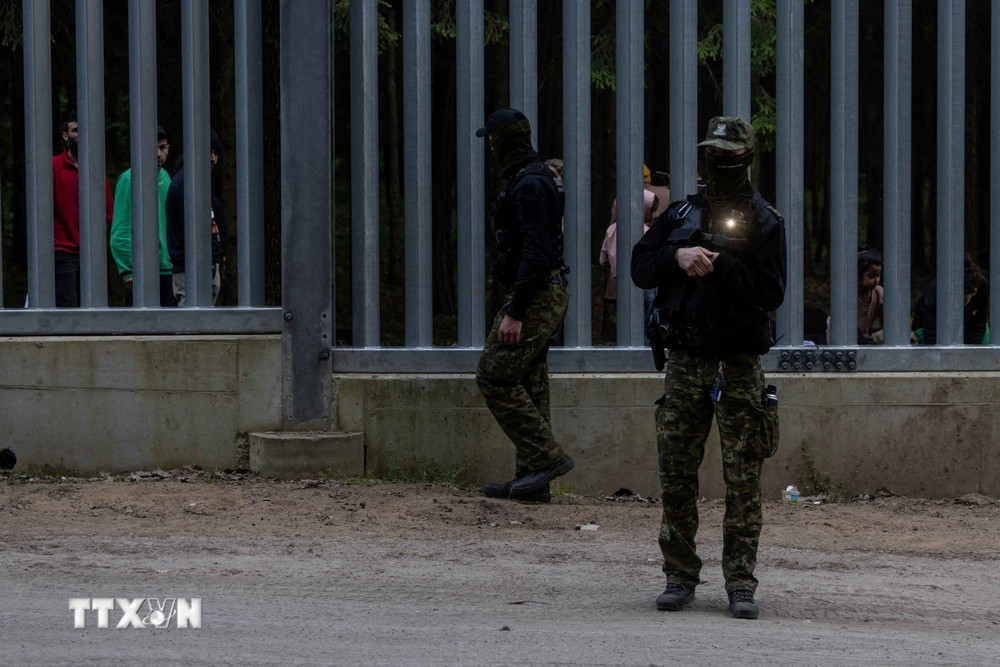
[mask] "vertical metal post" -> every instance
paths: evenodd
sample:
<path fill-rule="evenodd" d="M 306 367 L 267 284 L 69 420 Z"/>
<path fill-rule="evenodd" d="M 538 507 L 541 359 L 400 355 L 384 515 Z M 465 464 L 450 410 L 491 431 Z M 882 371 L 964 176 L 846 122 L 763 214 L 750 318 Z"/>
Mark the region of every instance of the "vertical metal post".
<path fill-rule="evenodd" d="M 30 308 L 51 308 L 55 306 L 53 207 L 51 57 L 50 0 L 23 0 L 24 48 L 26 187 L 26 213 L 28 268 L 28 303 Z"/>
<path fill-rule="evenodd" d="M 857 224 L 858 61 L 858 35 L 859 13 L 857 0 L 845 0 L 832 5 L 831 84 L 831 278 L 831 343 L 837 345 L 855 345 L 857 341 L 857 266 L 856 255 L 858 239 Z"/>
<path fill-rule="evenodd" d="M 643 200 L 644 92 L 644 40 L 634 37 L 644 34 L 644 4 L 642 0 L 620 0 L 617 5 L 616 42 L 616 92 L 617 232 L 617 256 L 619 260 L 617 282 L 617 338 L 619 346 L 640 347 L 644 341 L 644 332 L 642 291 L 634 288 L 629 277 L 629 259 L 632 247 L 642 236 Z"/>
<path fill-rule="evenodd" d="M 752 119 L 750 88 L 751 76 L 750 3 L 745 0 L 724 0 L 723 36 L 723 115 L 741 117 L 749 123 Z"/>
<path fill-rule="evenodd" d="M 1000 58 L 994 57 L 991 60 L 991 87 L 990 158 L 991 162 L 990 199 L 990 272 L 995 278 L 1000 276 Z M 989 337 L 991 345 L 1000 345 L 1000 288 L 990 289 L 989 321 L 998 330 Z M 991 40 L 990 53 L 995 54 L 1000 53 L 1000 0 L 991 0 Z"/>
<path fill-rule="evenodd" d="M 2 234 L 0 234 L 0 310 L 4 310 L 3 268 L 4 264 L 3 259 L 3 247 Z M 0 221 L 3 221 L 3 209 L 2 196 L 0 196 Z M 3 182 L 2 171 L 0 171 L 0 192 L 2 192 L 3 186 Z"/>
<path fill-rule="evenodd" d="M 237 217 L 238 303 L 245 307 L 263 306 L 265 301 L 264 248 L 264 202 L 263 125 L 262 112 L 263 94 L 262 73 L 261 0 L 237 0 L 234 7 L 236 107 L 236 150 L 238 167 L 236 177 L 237 203 Z"/>
<path fill-rule="evenodd" d="M 669 102 L 670 124 L 670 151 L 671 195 L 674 200 L 696 191 L 698 118 L 697 67 L 697 0 L 670 0 L 670 70 L 671 92 Z"/>
<path fill-rule="evenodd" d="M 79 189 L 81 272 L 81 306 L 88 308 L 106 307 L 108 303 L 107 282 L 107 217 L 104 132 L 105 124 L 104 93 L 103 8 L 101 3 L 87 0 L 76 0 L 77 70 L 77 96 L 80 101 L 78 111 L 80 160 Z"/>
<path fill-rule="evenodd" d="M 157 139 L 156 9 L 154 0 L 129 0 L 130 155 L 131 171 L 133 302 L 136 307 L 159 306 L 159 216 Z"/>
<path fill-rule="evenodd" d="M 785 218 L 788 268 L 785 300 L 778 313 L 778 337 L 782 344 L 794 346 L 802 344 L 804 317 L 804 289 L 802 280 L 805 248 L 804 227 L 804 112 L 804 15 L 803 0 L 777 0 L 777 37 L 776 80 L 777 106 L 776 167 L 776 206 Z"/>
<path fill-rule="evenodd" d="M 355 347 L 376 347 L 380 342 L 379 283 L 379 256 L 378 85 L 378 31 L 376 2 L 354 2 L 350 4 L 351 51 L 351 75 L 352 235 L 352 272 L 353 342 Z"/>
<path fill-rule="evenodd" d="M 186 306 L 212 307 L 211 262 L 211 196 L 210 129 L 209 122 L 210 102 L 208 81 L 209 61 L 208 26 L 208 4 L 197 0 L 182 0 L 182 78 L 183 82 L 184 154 L 183 166 L 184 196 Z"/>
<path fill-rule="evenodd" d="M 458 290 L 458 345 L 465 347 L 481 346 L 485 340 L 485 264 L 483 260 L 485 245 L 484 228 L 484 140 L 475 136 L 475 131 L 484 124 L 483 0 L 456 3 L 457 107 L 457 192 Z"/>
<path fill-rule="evenodd" d="M 405 215 L 406 347 L 428 347 L 433 344 L 432 217 L 431 185 L 432 163 L 430 0 L 414 0 L 403 5 L 403 107 L 411 112 L 403 114 Z"/>
<path fill-rule="evenodd" d="M 965 0 L 941 0 L 938 5 L 938 50 L 937 151 L 938 155 L 937 176 L 937 344 L 942 345 L 960 345 L 964 343 L 963 291 L 964 223 L 964 199 L 965 29 Z"/>
<path fill-rule="evenodd" d="M 590 36 L 591 32 L 590 0 L 563 0 L 563 106 L 564 182 L 566 198 L 564 233 L 565 237 L 566 261 L 572 267 L 569 276 L 571 297 L 564 327 L 564 341 L 567 347 L 586 347 L 592 344 L 591 254 L 591 90 L 590 86 L 591 58 Z"/>
<path fill-rule="evenodd" d="M 532 128 L 532 144 L 537 147 L 538 129 L 537 80 L 537 0 L 511 0 L 509 8 L 510 38 L 509 51 L 510 73 L 510 103 L 511 107 L 521 110 L 528 118 Z"/>
<path fill-rule="evenodd" d="M 888 0 L 885 7 L 885 75 L 884 90 L 885 106 L 884 129 L 884 251 L 883 282 L 887 292 L 884 308 L 884 323 L 885 343 L 889 345 L 909 345 L 910 322 L 911 178 L 911 126 L 912 68 L 911 64 L 912 20 L 911 0 Z"/>
<path fill-rule="evenodd" d="M 331 0 L 314 0 L 304 3 L 293 0 L 280 1 L 281 188 L 282 236 L 283 364 L 282 374 L 284 427 L 291 430 L 326 429 L 331 428 L 332 341 L 334 327 L 333 290 L 333 150 L 332 11 Z"/>

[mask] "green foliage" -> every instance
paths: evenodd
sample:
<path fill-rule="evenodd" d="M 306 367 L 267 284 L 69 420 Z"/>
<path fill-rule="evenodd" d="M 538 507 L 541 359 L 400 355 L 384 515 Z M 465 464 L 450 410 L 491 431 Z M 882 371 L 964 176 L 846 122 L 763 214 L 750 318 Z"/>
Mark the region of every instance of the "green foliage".
<path fill-rule="evenodd" d="M 457 27 L 455 21 L 455 0 L 443 0 L 432 4 L 431 31 L 434 36 L 443 40 L 451 40 L 457 37 Z M 505 43 L 506 35 L 509 31 L 509 23 L 506 18 L 492 11 L 484 10 L 484 42 L 486 46 Z"/>
<path fill-rule="evenodd" d="M 378 40 L 378 53 L 382 54 L 391 46 L 397 43 L 401 36 L 400 33 L 390 27 L 384 15 L 388 11 L 392 9 L 391 4 L 386 0 L 378 0 L 377 10 L 378 14 L 377 24 Z M 350 44 L 350 8 L 351 0 L 337 0 L 334 6 L 334 31 L 335 37 L 346 45 Z"/>
<path fill-rule="evenodd" d="M 752 84 L 751 97 L 754 105 L 751 122 L 754 126 L 759 151 L 770 151 L 774 149 L 776 130 L 776 99 L 761 85 L 760 81 L 775 72 L 777 51 L 776 12 L 776 0 L 753 0 L 751 6 L 751 23 L 750 27 Z M 723 27 L 720 22 L 710 27 L 698 43 L 698 58 L 701 65 L 707 65 L 722 58 L 723 46 Z"/>
<path fill-rule="evenodd" d="M 710 28 L 706 34 L 698 43 L 698 61 L 703 64 L 721 58 L 723 45 L 723 28 L 722 24 L 716 24 Z"/>
<path fill-rule="evenodd" d="M 595 90 L 606 90 L 611 91 L 615 90 L 616 76 L 616 56 L 615 35 L 613 29 L 606 28 L 591 37 L 591 81 Z"/>
<path fill-rule="evenodd" d="M 21 45 L 23 29 L 22 22 L 22 4 L 16 0 L 0 0 L 0 44 L 11 49 L 15 49 Z"/>
<path fill-rule="evenodd" d="M 765 89 L 759 89 L 755 98 L 756 104 L 752 114 L 751 124 L 754 128 L 757 145 L 756 150 L 758 154 L 762 152 L 770 152 L 774 150 L 777 130 L 777 108 L 776 101 Z"/>

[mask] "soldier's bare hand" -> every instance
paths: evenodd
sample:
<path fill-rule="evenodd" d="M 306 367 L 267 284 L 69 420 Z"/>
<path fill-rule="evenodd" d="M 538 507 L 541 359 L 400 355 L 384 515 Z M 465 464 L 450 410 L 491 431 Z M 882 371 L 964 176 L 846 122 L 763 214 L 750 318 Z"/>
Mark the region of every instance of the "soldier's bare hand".
<path fill-rule="evenodd" d="M 506 345 L 514 345 L 520 341 L 521 335 L 522 321 L 511 318 L 509 315 L 505 315 L 498 329 L 498 339 L 501 344 Z"/>
<path fill-rule="evenodd" d="M 714 261 L 719 253 L 710 251 L 698 246 L 681 248 L 676 251 L 675 258 L 680 268 L 689 276 L 694 277 L 706 275 L 714 270 Z"/>

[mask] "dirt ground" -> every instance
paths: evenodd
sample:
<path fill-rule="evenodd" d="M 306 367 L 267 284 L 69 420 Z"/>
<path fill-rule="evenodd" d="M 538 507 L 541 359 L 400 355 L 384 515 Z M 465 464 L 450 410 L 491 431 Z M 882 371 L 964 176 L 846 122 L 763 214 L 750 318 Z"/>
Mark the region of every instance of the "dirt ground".
<path fill-rule="evenodd" d="M 691 665 L 995 665 L 1000 651 L 1000 501 L 976 495 L 942 501 L 888 497 L 833 504 L 804 498 L 796 505 L 767 502 L 758 569 L 761 619 L 739 622 L 728 617 L 720 567 L 722 503 L 702 500 L 699 549 L 705 564 L 695 602 L 681 613 L 656 612 L 653 601 L 664 586 L 656 538 L 659 502 L 634 496 L 593 498 L 559 494 L 549 506 L 486 499 L 472 491 L 444 486 L 326 480 L 277 482 L 237 473 L 215 475 L 185 469 L 90 479 L 34 479 L 10 474 L 0 480 L 0 665 L 184 664 L 189 665 L 454 664 Z M 201 598 L 202 628 L 114 628 L 122 612 L 110 612 L 110 630 L 98 627 L 96 612 L 87 612 L 85 628 L 75 628 L 69 598 Z"/>

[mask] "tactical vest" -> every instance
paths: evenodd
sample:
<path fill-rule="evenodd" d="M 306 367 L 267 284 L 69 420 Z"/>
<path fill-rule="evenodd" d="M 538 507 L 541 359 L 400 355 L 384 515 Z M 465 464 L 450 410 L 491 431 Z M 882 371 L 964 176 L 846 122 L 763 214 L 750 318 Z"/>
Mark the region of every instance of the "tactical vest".
<path fill-rule="evenodd" d="M 507 287 L 512 287 L 516 279 L 521 253 L 521 242 L 519 225 L 515 213 L 515 190 L 524 177 L 534 175 L 550 179 L 554 193 L 555 201 L 549 222 L 555 227 L 551 231 L 553 245 L 550 251 L 550 269 L 563 268 L 564 239 L 562 226 L 565 204 L 565 193 L 562 185 L 547 166 L 541 162 L 533 162 L 520 169 L 510 181 L 507 188 L 499 194 L 491 209 L 495 227 L 495 243 L 492 256 L 492 267 L 496 278 Z"/>
<path fill-rule="evenodd" d="M 700 280 L 688 278 L 674 282 L 667 290 L 662 287 L 657 299 L 657 319 L 666 348 L 679 348 L 693 351 L 710 350 L 721 352 L 730 352 L 742 349 L 759 354 L 767 353 L 774 341 L 775 327 L 770 314 L 758 308 L 719 298 L 718 291 L 708 299 L 706 289 Z M 724 251 L 737 256 L 754 252 L 760 237 L 759 210 L 767 205 L 755 195 L 743 213 L 744 219 L 733 224 L 734 237 L 703 230 L 703 209 L 689 200 L 681 204 L 673 219 L 677 223 L 669 237 L 692 239 L 679 245 L 700 245 L 714 251 Z"/>

